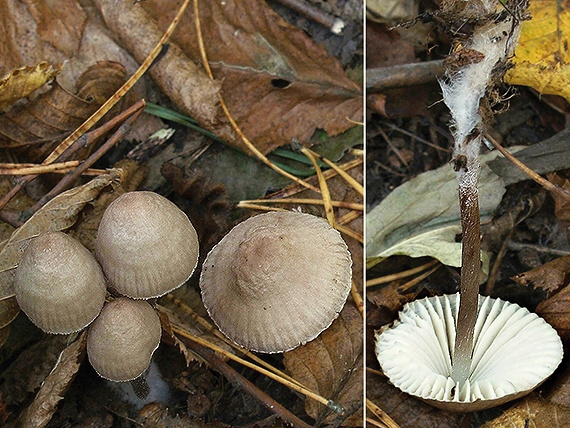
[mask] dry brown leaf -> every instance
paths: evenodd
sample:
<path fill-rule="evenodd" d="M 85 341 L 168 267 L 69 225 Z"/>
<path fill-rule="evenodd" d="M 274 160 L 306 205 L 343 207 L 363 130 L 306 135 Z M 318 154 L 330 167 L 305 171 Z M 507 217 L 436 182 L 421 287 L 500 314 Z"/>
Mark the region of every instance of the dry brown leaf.
<path fill-rule="evenodd" d="M 512 278 L 515 282 L 526 286 L 531 285 L 535 288 L 539 288 L 549 292 L 555 292 L 563 286 L 568 284 L 568 278 L 570 274 L 570 256 L 564 256 L 544 264 L 534 269 L 517 275 Z"/>
<path fill-rule="evenodd" d="M 122 176 L 122 170 L 117 170 L 107 174 L 99 176 L 84 185 L 74 188 L 59 195 L 50 201 L 37 212 L 23 225 L 14 231 L 9 240 L 0 253 L 0 300 L 6 299 L 13 296 L 13 273 L 18 264 L 22 254 L 30 239 L 43 232 L 67 229 L 76 222 L 79 212 L 90 202 L 95 199 L 101 190 L 110 185 L 120 183 Z"/>
<path fill-rule="evenodd" d="M 218 100 L 217 95 L 221 83 L 210 80 L 202 69 L 197 67 L 175 44 L 171 43 L 165 50 L 164 56 L 150 68 L 150 74 L 164 93 L 184 111 L 205 126 L 213 124 L 218 108 Z M 157 43 L 164 32 L 158 29 L 155 21 L 142 9 L 140 4 L 135 5 L 129 0 L 94 0 L 104 18 L 107 25 L 122 42 L 137 60 L 142 63 Z M 180 5 L 170 5 L 164 4 L 160 6 L 163 14 L 170 10 L 175 14 Z"/>
<path fill-rule="evenodd" d="M 0 116 L 0 147 L 14 147 L 26 145 L 43 145 L 36 149 L 34 154 L 28 153 L 29 160 L 41 161 L 51 149 L 50 143 L 56 142 L 64 138 L 81 124 L 110 96 L 123 84 L 126 72 L 123 66 L 117 63 L 109 62 L 99 62 L 88 69 L 80 77 L 78 83 L 78 96 L 68 92 L 55 81 L 51 89 L 29 103 L 19 106 Z"/>
<path fill-rule="evenodd" d="M 55 66 L 45 60 L 32 67 L 21 67 L 13 70 L 7 75 L 0 79 L 0 112 L 6 107 L 23 98 L 40 88 L 48 81 L 55 77 L 61 70 L 61 66 Z"/>
<path fill-rule="evenodd" d="M 549 389 L 547 398 L 550 403 L 560 405 L 569 408 L 570 406 L 570 366 L 566 365 L 562 370 L 557 371 L 555 380 L 555 384 Z"/>
<path fill-rule="evenodd" d="M 43 40 L 49 43 L 70 57 L 77 53 L 81 40 L 87 17 L 82 8 L 76 0 L 23 0 L 37 24 L 37 32 Z"/>
<path fill-rule="evenodd" d="M 15 318 L 19 314 L 20 309 L 16 301 L 15 297 L 10 297 L 0 301 L 0 328 L 3 328 L 9 325 Z"/>
<path fill-rule="evenodd" d="M 545 428 L 568 428 L 570 425 L 570 409 L 552 404 L 533 393 L 519 402 L 514 406 L 505 411 L 501 416 L 483 425 L 482 428 L 501 428 L 522 427 Z"/>
<path fill-rule="evenodd" d="M 558 333 L 562 338 L 564 340 L 570 337 L 570 286 L 567 286 L 556 294 L 538 305 L 536 309 L 536 313 L 547 321 Z"/>
<path fill-rule="evenodd" d="M 66 391 L 76 374 L 85 356 L 85 351 L 87 334 L 84 331 L 75 341 L 62 351 L 55 366 L 43 383 L 35 399 L 32 403 L 21 415 L 19 421 L 19 426 L 25 428 L 40 428 L 46 426 L 49 422 L 57 409 L 57 405 L 62 399 Z"/>
<path fill-rule="evenodd" d="M 214 76 L 222 82 L 222 95 L 232 116 L 245 134 L 264 154 L 295 139 L 302 142 L 308 141 L 318 127 L 331 135 L 336 135 L 352 127 L 355 121 L 362 121 L 362 94 L 358 85 L 348 78 L 336 58 L 329 56 L 323 46 L 316 43 L 301 30 L 288 24 L 273 11 L 266 3 L 255 0 L 230 0 L 223 2 L 200 1 L 200 19 L 205 47 Z M 193 14 L 188 10 L 172 39 L 192 61 L 200 61 Z M 158 20 L 159 27 L 165 29 L 172 19 L 177 4 L 176 0 L 156 1 L 142 2 L 143 7 Z M 249 152 L 228 125 L 222 112 L 218 111 L 218 120 L 214 128 L 208 128 L 227 141 Z"/>
<path fill-rule="evenodd" d="M 350 299 L 333 324 L 318 337 L 305 345 L 288 352 L 284 353 L 284 365 L 291 376 L 310 389 L 329 399 L 331 399 L 345 408 L 346 414 L 339 416 L 323 405 L 312 400 L 306 400 L 306 410 L 308 414 L 322 424 L 328 424 L 341 422 L 361 409 L 363 400 L 362 339 L 363 332 L 362 317 Z M 360 413 L 356 420 L 362 423 L 362 417 Z"/>
<path fill-rule="evenodd" d="M 5 343 L 9 336 L 10 332 L 10 328 L 11 327 L 7 326 L 0 329 L 0 347 Z M 1 418 L 0 416 L 0 420 L 1 422 Z M 1 416 L 1 411 L 0 414 Z"/>
<path fill-rule="evenodd" d="M 555 214 L 558 219 L 562 221 L 570 222 L 570 201 L 562 196 L 557 192 L 550 192 L 551 195 L 555 202 Z M 553 174 L 548 174 L 547 177 L 550 181 L 569 192 L 570 192 L 570 180 L 562 175 L 555 173 Z"/>

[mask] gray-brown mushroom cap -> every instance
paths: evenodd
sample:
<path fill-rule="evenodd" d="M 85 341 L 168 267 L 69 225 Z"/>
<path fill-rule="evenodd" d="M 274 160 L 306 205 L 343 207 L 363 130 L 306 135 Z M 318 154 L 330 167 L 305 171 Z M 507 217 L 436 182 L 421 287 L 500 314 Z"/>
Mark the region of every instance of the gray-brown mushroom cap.
<path fill-rule="evenodd" d="M 158 316 L 149 303 L 143 300 L 132 300 L 128 298 L 118 298 L 106 304 L 98 317 L 89 328 L 87 342 L 87 352 L 90 363 L 100 376 L 106 379 L 119 382 L 133 380 L 142 374 L 149 366 L 152 355 L 159 345 L 161 336 L 161 325 Z"/>
<path fill-rule="evenodd" d="M 99 226 L 96 247 L 96 254 L 111 287 L 120 294 L 134 298 L 146 298 L 159 297 L 181 286 L 192 274 L 197 264 L 199 249 L 197 233 L 185 213 L 169 200 L 153 192 L 138 191 L 124 194 L 111 203 L 105 212 Z"/>
<path fill-rule="evenodd" d="M 222 332 L 240 346 L 256 351 L 272 353 L 287 351 L 314 339 L 333 322 L 343 307 L 351 287 L 351 258 L 347 246 L 338 232 L 321 218 L 297 212 L 271 212 L 252 217 L 233 228 L 209 253 L 204 263 L 200 280 L 203 302 L 210 316 Z"/>
<path fill-rule="evenodd" d="M 100 312 L 105 300 L 106 284 L 102 270 L 92 254 L 76 240 L 61 232 L 47 232 L 33 239 L 29 244 L 23 255 L 15 274 L 15 296 L 21 308 L 34 324 L 43 330 L 50 333 L 65 334 L 80 330 L 90 324 Z"/>

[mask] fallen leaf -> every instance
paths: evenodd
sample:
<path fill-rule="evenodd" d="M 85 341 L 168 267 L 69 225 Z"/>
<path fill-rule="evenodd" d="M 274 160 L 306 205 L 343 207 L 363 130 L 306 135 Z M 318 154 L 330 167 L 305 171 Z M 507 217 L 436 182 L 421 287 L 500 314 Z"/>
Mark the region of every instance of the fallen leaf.
<path fill-rule="evenodd" d="M 72 343 L 62 351 L 55 366 L 43 383 L 35 399 L 32 403 L 22 414 L 19 419 L 20 427 L 25 428 L 38 428 L 45 427 L 51 419 L 70 384 L 74 378 L 85 356 L 85 351 L 87 335 L 85 331 Z"/>
<path fill-rule="evenodd" d="M 563 286 L 568 284 L 568 279 L 570 276 L 570 256 L 565 256 L 551 261 L 531 270 L 517 275 L 512 278 L 515 282 L 525 286 L 532 285 L 535 289 L 538 288 L 542 289 L 548 292 L 555 292 Z"/>
<path fill-rule="evenodd" d="M 55 77 L 61 70 L 61 66 L 55 66 L 47 61 L 43 61 L 32 67 L 25 66 L 13 70 L 7 75 L 0 79 L 0 111 L 6 107 L 23 98 L 40 88 L 47 82 Z"/>
<path fill-rule="evenodd" d="M 415 257 L 429 256 L 438 259 L 444 264 L 457 267 L 461 265 L 461 243 L 455 241 L 455 236 L 461 232 L 456 174 L 450 165 L 444 165 L 436 170 L 423 173 L 395 189 L 378 205 L 367 213 L 367 258 L 380 261 L 392 255 L 399 254 Z M 497 156 L 497 151 L 481 156 L 481 174 L 479 180 L 480 211 L 482 220 L 488 219 L 500 202 L 505 190 L 502 180 L 487 167 L 486 163 Z M 483 272 L 488 272 L 488 257 L 483 257 Z"/>
<path fill-rule="evenodd" d="M 265 3 L 254 0 L 229 0 L 222 3 L 209 1 L 200 3 L 200 21 L 209 62 L 215 78 L 222 82 L 222 94 L 231 114 L 246 136 L 264 153 L 295 140 L 307 142 L 317 129 L 322 129 L 330 135 L 336 135 L 352 127 L 354 121 L 362 121 L 362 94 L 358 85 L 348 78 L 336 58 L 329 56 L 323 47 L 313 41 L 301 30 L 288 24 Z M 187 56 L 194 61 L 200 61 L 193 15 L 188 11 L 172 38 Z M 158 21 L 159 28 L 165 29 L 173 17 L 176 2 L 172 0 L 166 2 L 148 1 L 141 5 Z M 214 128 L 209 128 L 223 139 L 249 153 L 241 141 L 232 130 L 222 112 L 218 110 L 217 122 Z"/>
<path fill-rule="evenodd" d="M 506 410 L 502 415 L 495 419 L 484 424 L 481 428 L 501 428 L 522 427 L 545 428 L 568 428 L 570 419 L 570 408 L 552 404 L 533 393 Z"/>
<path fill-rule="evenodd" d="M 46 204 L 23 225 L 14 232 L 0 253 L 0 300 L 7 299 L 13 296 L 13 274 L 30 239 L 46 231 L 54 231 L 67 229 L 76 222 L 79 213 L 87 203 L 95 199 L 102 189 L 121 180 L 122 171 L 118 170 L 108 174 L 100 175 L 84 185 L 72 189 L 57 196 Z"/>
<path fill-rule="evenodd" d="M 555 214 L 558 219 L 562 221 L 570 222 L 570 201 L 566 198 L 562 196 L 557 192 L 551 191 L 550 193 L 555 202 Z M 562 175 L 560 174 L 549 174 L 547 177 L 549 181 L 557 185 L 568 192 L 570 192 L 570 180 Z"/>
<path fill-rule="evenodd" d="M 556 294 L 548 299 L 541 302 L 536 309 L 536 313 L 546 321 L 556 330 L 563 340 L 564 340 L 570 337 L 570 286 L 567 286 Z"/>
<path fill-rule="evenodd" d="M 530 86 L 542 94 L 550 94 L 561 95 L 570 101 L 570 52 L 568 48 L 570 29 L 570 13 L 567 2 L 563 2 L 548 0 L 532 0 L 528 10 L 532 16 L 532 20 L 524 21 L 521 28 L 520 40 L 513 59 L 514 67 L 508 71 L 505 77 L 505 81 L 510 84 Z"/>
<path fill-rule="evenodd" d="M 26 145 L 42 145 L 35 149 L 33 154 L 28 151 L 28 157 L 31 161 L 36 160 L 42 160 L 50 152 L 54 142 L 58 142 L 67 136 L 96 111 L 99 106 L 123 84 L 125 77 L 125 70 L 123 66 L 117 63 L 107 62 L 99 62 L 85 71 L 79 79 L 78 84 L 78 95 L 74 95 L 63 88 L 56 80 L 48 91 L 28 103 L 14 108 L 0 116 L 0 147 L 10 148 Z"/>
<path fill-rule="evenodd" d="M 86 14 L 82 8 L 76 0 L 45 0 L 41 1 L 33 0 L 23 0 L 37 24 L 37 32 L 42 39 L 50 44 L 70 57 L 77 53 L 79 49 L 83 32 L 87 18 Z"/>
<path fill-rule="evenodd" d="M 355 413 L 362 407 L 363 388 L 362 381 L 362 340 L 363 328 L 362 317 L 350 299 L 333 324 L 318 337 L 305 345 L 288 352 L 284 353 L 284 364 L 288 372 L 297 380 L 308 388 L 341 405 L 346 410 L 346 414 L 339 416 L 323 405 L 313 400 L 307 400 L 305 408 L 308 414 L 322 424 L 338 423 Z M 359 414 L 359 423 L 363 417 Z"/>

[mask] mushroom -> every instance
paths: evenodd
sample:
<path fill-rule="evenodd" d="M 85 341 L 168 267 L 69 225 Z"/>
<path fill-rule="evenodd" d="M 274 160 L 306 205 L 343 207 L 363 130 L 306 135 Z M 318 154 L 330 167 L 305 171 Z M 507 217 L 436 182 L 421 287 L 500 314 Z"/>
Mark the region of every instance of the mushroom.
<path fill-rule="evenodd" d="M 155 193 L 146 191 L 124 193 L 111 203 L 104 213 L 99 226 L 96 244 L 96 254 L 112 289 L 122 295 L 138 299 L 144 299 L 162 296 L 185 283 L 192 274 L 197 264 L 199 251 L 199 245 L 196 231 L 185 213 L 169 200 Z"/>
<path fill-rule="evenodd" d="M 376 354 L 383 370 L 392 384 L 407 393 L 423 400 L 436 407 L 450 411 L 469 412 L 493 407 L 520 397 L 529 393 L 551 375 L 560 363 L 563 355 L 562 343 L 556 331 L 541 318 L 516 304 L 488 297 L 479 296 L 479 309 L 474 334 L 474 350 L 468 378 L 464 383 L 452 378 L 452 363 L 455 343 L 460 294 L 454 294 L 422 299 L 406 304 L 392 327 L 376 333 Z"/>
<path fill-rule="evenodd" d="M 203 302 L 210 316 L 222 332 L 233 341 L 244 348 L 261 352 L 272 353 L 287 351 L 314 339 L 333 322 L 343 307 L 351 287 L 351 258 L 347 246 L 338 232 L 323 219 L 312 215 L 296 212 L 271 212 L 252 217 L 234 227 L 209 253 L 204 263 L 200 279 L 200 284 Z"/>
<path fill-rule="evenodd" d="M 99 265 L 91 253 L 76 240 L 61 232 L 56 231 L 44 233 L 31 240 L 22 257 L 15 274 L 15 295 L 20 308 L 36 326 L 48 333 L 65 334 L 81 330 L 90 324 L 100 312 L 105 302 L 106 290 L 105 278 Z"/>
<path fill-rule="evenodd" d="M 161 325 L 157 314 L 147 301 L 120 297 L 106 304 L 98 317 L 89 328 L 87 340 L 87 353 L 89 361 L 97 373 L 103 378 L 117 382 L 130 381 L 140 376 L 149 367 L 152 355 L 159 345 L 161 337 Z"/>

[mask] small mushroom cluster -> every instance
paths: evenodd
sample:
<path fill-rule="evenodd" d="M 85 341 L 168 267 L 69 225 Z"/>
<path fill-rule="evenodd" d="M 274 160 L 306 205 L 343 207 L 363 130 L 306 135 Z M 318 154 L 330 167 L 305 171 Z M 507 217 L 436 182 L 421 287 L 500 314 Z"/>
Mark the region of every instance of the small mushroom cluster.
<path fill-rule="evenodd" d="M 87 352 L 90 363 L 101 377 L 114 381 L 128 381 L 137 378 L 148 368 L 152 355 L 159 345 L 161 334 L 161 324 L 155 311 L 145 299 L 161 296 L 182 285 L 192 274 L 197 264 L 199 247 L 197 234 L 189 219 L 175 204 L 154 192 L 139 191 L 126 193 L 111 203 L 101 219 L 96 244 L 96 258 L 76 240 L 61 232 L 47 232 L 33 239 L 25 251 L 15 274 L 15 296 L 21 308 L 35 325 L 49 333 L 66 334 L 82 330 L 88 326 Z M 105 303 L 107 286 L 114 294 L 122 296 Z"/>

